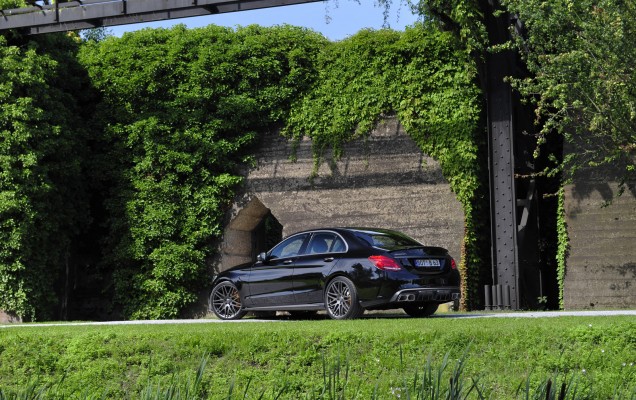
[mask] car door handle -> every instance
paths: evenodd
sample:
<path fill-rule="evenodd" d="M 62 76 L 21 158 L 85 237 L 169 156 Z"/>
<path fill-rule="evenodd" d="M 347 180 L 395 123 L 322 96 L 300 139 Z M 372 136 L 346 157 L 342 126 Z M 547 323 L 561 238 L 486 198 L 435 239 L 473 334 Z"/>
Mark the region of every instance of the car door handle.
<path fill-rule="evenodd" d="M 283 261 L 283 264 L 290 264 L 294 261 L 292 260 L 287 260 Z"/>
<path fill-rule="evenodd" d="M 325 263 L 326 262 L 330 262 L 334 260 L 334 258 L 332 257 L 328 257 L 324 258 Z"/>

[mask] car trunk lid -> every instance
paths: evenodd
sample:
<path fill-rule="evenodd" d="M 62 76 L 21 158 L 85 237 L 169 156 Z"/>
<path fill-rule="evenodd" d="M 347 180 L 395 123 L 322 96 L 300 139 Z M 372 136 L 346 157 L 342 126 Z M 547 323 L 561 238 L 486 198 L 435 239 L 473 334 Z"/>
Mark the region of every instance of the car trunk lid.
<path fill-rule="evenodd" d="M 394 250 L 390 252 L 391 256 L 395 258 L 402 267 L 413 273 L 424 275 L 439 274 L 448 272 L 451 267 L 451 260 L 446 250 L 439 247 L 422 246 L 413 248 Z"/>

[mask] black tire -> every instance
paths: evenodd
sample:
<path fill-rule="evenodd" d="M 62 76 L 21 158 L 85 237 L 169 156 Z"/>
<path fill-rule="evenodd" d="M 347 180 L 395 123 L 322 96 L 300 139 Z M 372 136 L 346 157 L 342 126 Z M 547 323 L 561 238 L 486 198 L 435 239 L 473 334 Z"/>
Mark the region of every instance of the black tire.
<path fill-rule="evenodd" d="M 437 310 L 439 304 L 429 303 L 425 303 L 427 304 L 413 305 L 403 307 L 403 309 L 409 316 L 414 317 L 428 317 L 434 314 Z"/>
<path fill-rule="evenodd" d="M 209 301 L 209 309 L 219 318 L 225 320 L 236 320 L 242 318 L 246 313 L 242 306 L 239 292 L 235 285 L 227 280 L 218 284 L 213 289 Z"/>
<path fill-rule="evenodd" d="M 345 277 L 338 276 L 329 282 L 325 290 L 324 298 L 326 311 L 330 318 L 338 320 L 347 319 L 356 319 L 364 313 L 364 308 L 360 306 L 355 287 L 352 281 Z"/>

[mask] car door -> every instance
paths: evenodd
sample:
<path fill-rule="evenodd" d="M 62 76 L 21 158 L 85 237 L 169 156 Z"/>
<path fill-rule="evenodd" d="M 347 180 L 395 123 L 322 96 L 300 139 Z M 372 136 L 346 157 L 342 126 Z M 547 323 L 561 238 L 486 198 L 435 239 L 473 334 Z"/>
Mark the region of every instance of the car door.
<path fill-rule="evenodd" d="M 307 245 L 304 255 L 299 256 L 296 260 L 294 268 L 293 283 L 295 299 L 296 304 L 310 304 L 323 303 L 323 299 L 324 279 L 346 251 L 346 245 L 343 239 L 335 232 L 323 231 L 313 233 Z"/>
<path fill-rule="evenodd" d="M 272 307 L 280 305 L 286 305 L 294 303 L 293 288 L 293 274 L 294 262 L 298 256 L 303 250 L 310 234 L 306 233 L 292 236 L 286 239 L 273 248 L 267 255 L 266 260 L 257 262 L 251 269 L 247 285 L 247 291 L 250 297 L 246 301 L 246 305 L 253 307 Z"/>

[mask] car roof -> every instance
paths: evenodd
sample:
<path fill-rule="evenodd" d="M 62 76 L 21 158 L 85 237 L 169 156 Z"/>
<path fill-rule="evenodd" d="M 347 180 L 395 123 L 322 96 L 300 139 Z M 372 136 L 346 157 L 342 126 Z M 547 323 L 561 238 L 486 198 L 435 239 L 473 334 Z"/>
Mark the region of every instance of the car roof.
<path fill-rule="evenodd" d="M 388 229 L 380 228 L 358 227 L 327 227 L 323 228 L 318 228 L 306 230 L 294 233 L 286 237 L 285 239 L 300 234 L 306 234 L 316 232 L 322 232 L 329 231 L 334 232 L 342 236 L 342 235 L 349 236 L 349 235 L 358 236 L 358 234 L 375 235 L 388 235 L 392 236 L 405 237 L 416 242 L 421 244 L 421 243 L 407 235 L 398 231 Z"/>
<path fill-rule="evenodd" d="M 377 233 L 388 234 L 395 233 L 404 235 L 401 232 L 393 230 L 381 228 L 359 227 L 324 227 L 322 228 L 317 228 L 309 229 L 293 233 L 294 234 L 288 235 L 291 236 L 302 233 L 308 233 L 320 231 L 329 231 L 340 232 L 344 231 L 351 232 Z"/>

